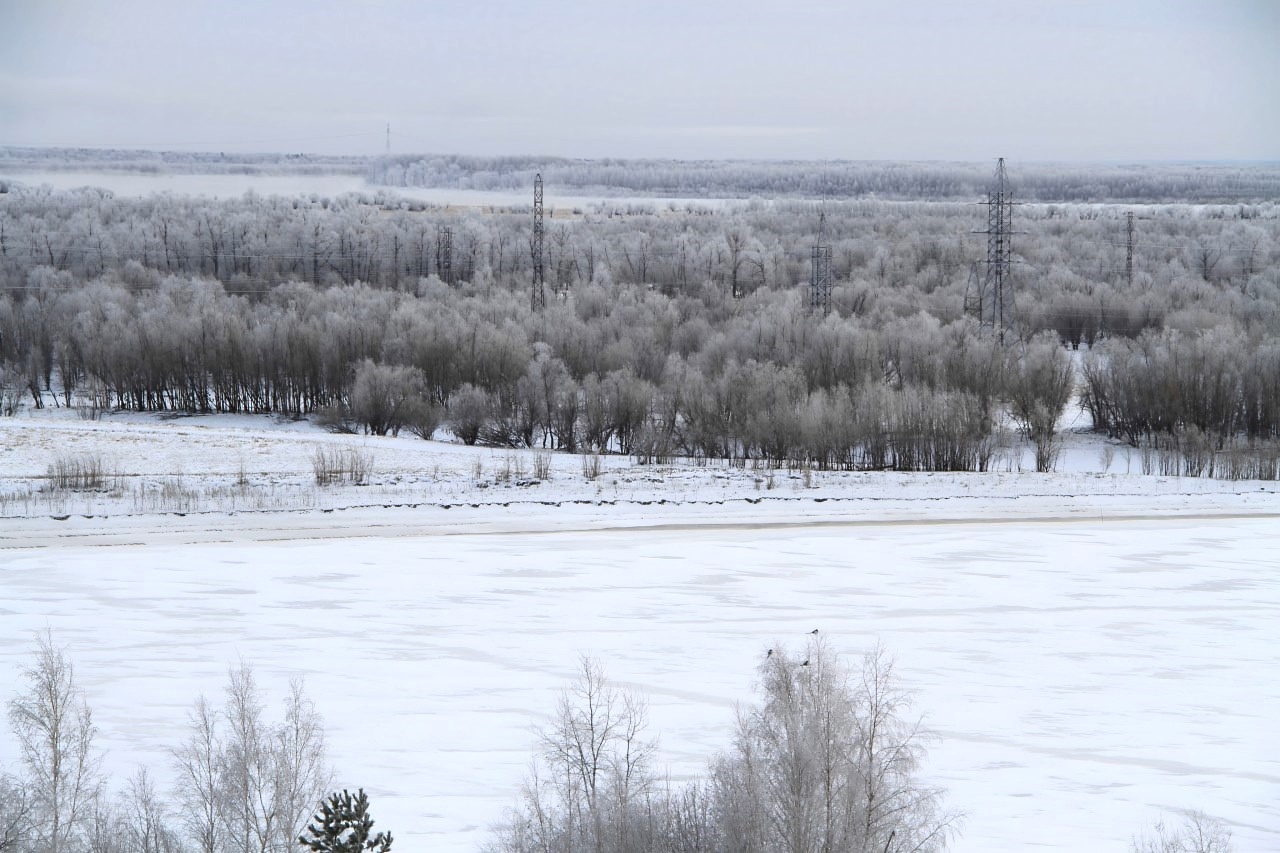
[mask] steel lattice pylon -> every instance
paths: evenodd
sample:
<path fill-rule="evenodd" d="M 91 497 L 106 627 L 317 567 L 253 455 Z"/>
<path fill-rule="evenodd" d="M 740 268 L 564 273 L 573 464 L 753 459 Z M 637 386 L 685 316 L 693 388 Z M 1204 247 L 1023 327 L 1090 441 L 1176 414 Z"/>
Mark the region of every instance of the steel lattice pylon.
<path fill-rule="evenodd" d="M 1014 327 L 1014 288 L 1011 275 L 1012 257 L 1012 209 L 1014 205 L 1006 174 L 1004 158 L 999 158 L 992 186 L 984 203 L 988 208 L 988 221 L 986 230 L 974 232 L 987 235 L 987 254 L 985 274 L 980 277 L 972 273 L 965 300 L 965 310 L 978 318 L 983 329 L 992 329 L 1003 344 L 1006 332 Z"/>
<path fill-rule="evenodd" d="M 530 241 L 533 271 L 531 297 L 531 309 L 537 313 L 545 308 L 544 227 L 543 181 L 540 172 L 534 177 L 533 230 Z"/>
<path fill-rule="evenodd" d="M 1126 283 L 1127 287 L 1132 288 L 1133 282 L 1133 266 L 1135 242 L 1135 231 L 1134 212 L 1129 210 L 1126 214 Z"/>
<path fill-rule="evenodd" d="M 815 311 L 821 311 L 824 316 L 830 313 L 832 284 L 831 265 L 832 251 L 831 246 L 825 243 L 825 210 L 820 213 L 817 240 L 811 249 L 810 288 L 810 308 Z"/>
<path fill-rule="evenodd" d="M 453 275 L 452 255 L 453 233 L 451 227 L 444 226 L 439 229 L 437 240 L 439 247 L 438 269 L 440 278 L 445 284 L 450 285 L 454 284 Z"/>
<path fill-rule="evenodd" d="M 810 291 L 810 306 L 815 311 L 821 311 L 824 316 L 830 313 L 832 284 L 831 270 L 832 248 L 827 245 L 814 245 L 811 250 Z"/>

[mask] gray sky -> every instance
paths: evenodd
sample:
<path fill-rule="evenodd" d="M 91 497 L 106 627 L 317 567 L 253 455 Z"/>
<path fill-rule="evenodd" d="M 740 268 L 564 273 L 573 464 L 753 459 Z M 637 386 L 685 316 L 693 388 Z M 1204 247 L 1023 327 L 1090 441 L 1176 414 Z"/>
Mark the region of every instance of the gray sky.
<path fill-rule="evenodd" d="M 1280 0 L 846 0 L 840 2 L 737 0 L 343 0 L 84 0 L 0 0 L 0 144 L 156 147 L 195 150 L 379 153 L 390 121 L 393 151 L 650 157 L 1033 160 L 1280 159 Z"/>

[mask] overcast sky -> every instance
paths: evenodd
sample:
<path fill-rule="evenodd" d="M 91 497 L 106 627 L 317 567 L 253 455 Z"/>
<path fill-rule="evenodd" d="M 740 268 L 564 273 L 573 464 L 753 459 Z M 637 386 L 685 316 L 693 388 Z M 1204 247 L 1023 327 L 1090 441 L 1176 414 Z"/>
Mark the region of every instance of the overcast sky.
<path fill-rule="evenodd" d="M 1280 0 L 834 0 L 825 3 L 740 0 L 287 0 L 0 0 L 0 143 L 241 151 L 382 152 L 390 121 L 393 151 L 631 157 L 1062 160 L 1280 159 Z"/>

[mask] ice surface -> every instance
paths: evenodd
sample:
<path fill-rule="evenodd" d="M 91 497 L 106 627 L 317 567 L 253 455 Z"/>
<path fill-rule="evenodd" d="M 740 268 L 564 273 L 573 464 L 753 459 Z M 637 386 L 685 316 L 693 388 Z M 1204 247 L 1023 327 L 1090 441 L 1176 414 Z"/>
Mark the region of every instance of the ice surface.
<path fill-rule="evenodd" d="M 1229 822 L 1241 852 L 1280 849 L 1280 757 L 1274 728 L 1280 639 L 1274 520 L 1177 518 L 1164 520 L 930 524 L 593 530 L 209 544 L 19 547 L 0 552 L 0 684 L 13 685 L 34 633 L 48 626 L 69 649 L 96 715 L 109 769 L 120 780 L 141 762 L 167 776 L 165 749 L 181 739 L 186 709 L 197 694 L 219 697 L 228 665 L 243 657 L 278 695 L 290 676 L 303 675 L 325 719 L 339 784 L 369 789 L 375 818 L 410 850 L 473 850 L 513 799 L 534 742 L 529 726 L 544 719 L 582 652 L 599 656 L 614 679 L 647 693 L 663 760 L 674 779 L 689 778 L 729 739 L 735 702 L 750 699 L 754 665 L 775 642 L 799 642 L 816 625 L 837 650 L 855 656 L 879 639 L 898 656 L 901 675 L 937 736 L 926 770 L 969 815 L 958 851 L 1120 849 L 1164 809 L 1198 807 Z M 0 757 L 12 765 L 15 746 L 5 732 Z"/>
<path fill-rule="evenodd" d="M 526 192 L 474 190 L 449 188 L 401 187 L 371 184 L 360 176 L 332 174 L 305 175 L 195 174 L 156 174 L 122 171 L 11 171 L 0 175 L 34 187 L 47 184 L 55 190 L 69 190 L 87 187 L 103 188 L 121 197 L 145 197 L 155 193 L 218 198 L 237 198 L 251 190 L 262 196 L 313 194 L 333 196 L 353 192 L 370 194 L 381 192 L 438 205 L 481 208 L 491 206 L 532 206 L 532 187 Z M 723 199 L 668 197 L 622 197 L 584 194 L 579 189 L 572 195 L 560 194 L 551 186 L 546 201 L 548 209 L 584 208 L 604 202 L 613 205 L 640 204 L 659 209 L 672 205 L 717 208 L 733 202 Z"/>

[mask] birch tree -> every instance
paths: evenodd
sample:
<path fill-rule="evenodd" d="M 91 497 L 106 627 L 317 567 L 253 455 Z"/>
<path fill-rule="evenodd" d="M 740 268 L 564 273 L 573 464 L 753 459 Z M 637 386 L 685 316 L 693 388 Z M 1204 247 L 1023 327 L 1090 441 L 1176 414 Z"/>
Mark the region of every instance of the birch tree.
<path fill-rule="evenodd" d="M 54 642 L 50 631 L 36 637 L 35 662 L 21 673 L 28 689 L 8 703 L 8 717 L 17 742 L 31 797 L 31 841 L 35 850 L 51 853 L 67 853 L 77 845 L 92 806 L 100 790 L 100 756 L 94 744 L 97 731 L 89 708 L 75 680 L 73 665 Z"/>

